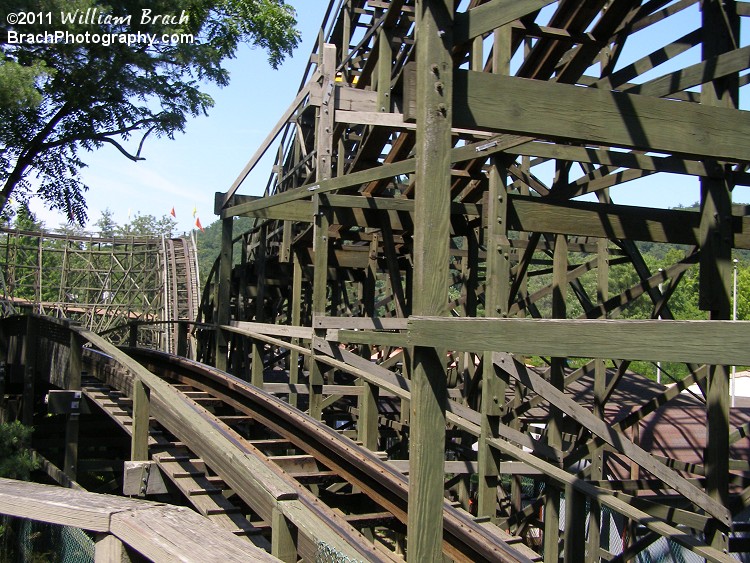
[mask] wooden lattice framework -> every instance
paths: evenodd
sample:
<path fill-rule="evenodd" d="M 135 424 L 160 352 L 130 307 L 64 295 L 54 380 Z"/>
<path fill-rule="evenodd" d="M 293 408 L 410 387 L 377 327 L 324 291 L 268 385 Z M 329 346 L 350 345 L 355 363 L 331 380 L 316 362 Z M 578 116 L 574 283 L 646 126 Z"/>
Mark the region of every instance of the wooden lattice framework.
<path fill-rule="evenodd" d="M 222 327 L 204 357 L 263 386 L 264 368 L 283 365 L 290 384 L 308 383 L 308 398 L 289 396 L 316 417 L 350 412 L 364 445 L 409 458 L 410 490 L 407 557 L 409 561 L 439 561 L 441 505 L 448 487 L 468 508 L 473 475 L 477 475 L 477 514 L 530 539 L 547 561 L 626 560 L 664 536 L 710 560 L 727 560 L 727 551 L 748 552 L 741 521 L 749 503 L 748 409 L 729 409 L 729 364 L 750 364 L 748 325 L 730 320 L 732 250 L 750 248 L 750 222 L 745 209 L 732 208 L 732 188 L 748 184 L 750 115 L 739 108 L 741 87 L 748 83 L 749 48 L 740 36 L 740 18 L 750 15 L 750 4 L 731 0 L 471 0 L 344 0 L 330 4 L 323 30 L 297 98 L 227 192 L 217 194 L 216 211 L 223 221 L 223 246 L 204 317 Z M 638 429 L 653 412 L 677 403 L 681 389 L 697 382 L 700 433 L 688 457 L 662 455 L 639 444 Z M 701 183 L 699 211 L 617 205 L 611 189 L 649 175 L 676 184 Z M 674 321 L 668 300 L 690 267 L 700 271 L 700 304 L 709 320 Z M 690 373 L 682 383 L 665 387 L 627 373 L 630 360 L 686 362 Z M 274 141 L 281 139 L 274 171 L 262 197 L 238 195 L 238 188 Z M 685 256 L 663 271 L 649 272 L 636 241 L 681 245 Z M 608 273 L 615 263 L 630 266 L 638 282 L 622 293 L 609 295 Z M 625 520 L 619 553 L 602 537 L 604 508 Z M 652 302 L 652 321 L 615 320 L 624 307 L 639 299 Z M 323 386 L 355 377 L 361 382 L 355 405 L 345 394 L 322 395 Z M 256 217 L 254 229 L 233 241 L 233 217 Z M 466 461 L 469 473 L 445 476 L 446 454 Z M 649 52 L 634 56 L 628 48 L 648 34 Z M 547 369 L 526 367 L 524 357 L 546 357 Z M 534 480 L 533 492 L 522 496 L 522 478 Z M 569 369 L 569 358 L 586 358 L 579 369 Z M 241 253 L 241 266 L 232 269 L 233 252 Z"/>
<path fill-rule="evenodd" d="M 2 269 L 0 300 L 4 315 L 20 312 L 31 312 L 58 318 L 71 319 L 92 330 L 102 332 L 137 321 L 141 323 L 196 319 L 198 304 L 198 269 L 195 242 L 189 238 L 139 237 L 130 236 L 102 237 L 85 234 L 27 231 L 2 228 L 0 232 L 0 262 Z M 173 352 L 176 348 L 176 326 L 141 324 L 140 342 Z M 134 338 L 125 330 L 112 335 L 118 342 Z"/>

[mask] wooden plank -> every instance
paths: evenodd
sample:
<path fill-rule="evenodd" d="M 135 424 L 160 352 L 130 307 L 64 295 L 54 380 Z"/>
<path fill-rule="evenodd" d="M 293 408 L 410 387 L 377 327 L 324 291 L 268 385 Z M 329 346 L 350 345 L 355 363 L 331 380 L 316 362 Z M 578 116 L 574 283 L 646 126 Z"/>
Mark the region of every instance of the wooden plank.
<path fill-rule="evenodd" d="M 651 80 L 642 84 L 633 85 L 622 90 L 627 93 L 661 97 L 693 87 L 721 77 L 747 69 L 750 65 L 750 45 L 723 54 L 657 78 Z"/>
<path fill-rule="evenodd" d="M 516 0 L 512 2 L 505 0 L 493 0 L 473 8 L 465 12 L 457 13 L 455 17 L 454 40 L 457 45 L 461 44 L 495 29 L 501 27 L 558 0 Z"/>
<path fill-rule="evenodd" d="M 168 384 L 156 376 L 101 337 L 87 330 L 75 327 L 76 331 L 95 346 L 110 356 L 136 376 L 151 390 L 151 411 L 154 417 L 179 439 L 217 471 L 231 487 L 265 520 L 270 519 L 272 505 L 280 499 L 297 498 L 297 489 L 260 455 L 250 455 L 236 445 L 243 440 L 237 434 L 216 421 L 214 416 Z M 133 389 L 122 389 L 129 393 Z"/>
<path fill-rule="evenodd" d="M 509 196 L 510 202 L 509 217 L 510 229 L 531 232 L 537 232 L 618 239 L 625 239 L 693 245 L 698 243 L 700 216 L 697 212 L 681 210 L 671 210 L 577 201 L 551 201 L 547 198 L 516 196 Z"/>
<path fill-rule="evenodd" d="M 237 216 L 254 212 L 261 209 L 307 198 L 314 194 L 320 194 L 367 183 L 375 181 L 413 173 L 416 169 L 416 158 L 410 158 L 397 162 L 383 165 L 333 178 L 251 201 L 246 201 L 224 209 L 221 213 L 222 218 Z M 499 135 L 484 141 L 455 148 L 450 151 L 451 163 L 460 162 L 477 157 L 483 157 L 510 149 L 521 144 L 531 141 L 531 138 L 515 135 Z"/>
<path fill-rule="evenodd" d="M 95 532 L 109 532 L 111 514 L 122 511 L 133 511 L 160 505 L 108 495 L 100 495 L 72 489 L 0 478 L 0 513 L 21 518 L 26 518 L 56 524 L 76 527 Z"/>
<path fill-rule="evenodd" d="M 465 351 L 490 350 L 528 355 L 618 359 L 638 359 L 656 361 L 737 365 L 750 365 L 750 351 L 745 344 L 750 338 L 750 321 L 613 320 L 501 319 L 445 318 L 412 316 L 408 322 L 407 345 L 424 345 L 441 341 L 448 349 Z"/>
<path fill-rule="evenodd" d="M 246 331 L 248 335 L 261 334 L 275 336 L 288 337 L 300 339 L 308 339 L 312 338 L 313 332 L 312 328 L 308 327 L 300 326 L 280 325 L 267 323 L 261 323 L 242 321 L 230 321 L 230 326 Z"/>
<path fill-rule="evenodd" d="M 364 318 L 360 317 L 332 317 L 316 316 L 313 323 L 314 327 L 327 329 L 330 328 L 347 329 L 366 330 L 405 330 L 407 327 L 407 319 L 401 318 L 372 318 L 368 317 Z"/>
<path fill-rule="evenodd" d="M 450 0 L 424 0 L 417 4 L 420 37 L 417 52 L 416 94 L 417 98 L 416 175 L 412 289 L 411 310 L 417 314 L 448 315 L 446 296 L 449 264 L 451 136 L 453 94 L 451 51 L 452 47 L 454 2 Z M 410 368 L 412 397 L 410 415 L 409 455 L 410 467 L 407 526 L 409 543 L 407 556 L 409 563 L 442 560 L 443 502 L 447 384 L 443 352 L 434 348 L 436 340 L 414 349 Z"/>
<path fill-rule="evenodd" d="M 744 111 L 713 107 L 549 82 L 458 70 L 455 75 L 455 92 L 454 123 L 458 125 L 533 136 L 545 139 L 561 139 L 663 152 L 724 159 L 742 162 L 750 161 L 750 138 L 745 134 L 750 127 L 750 114 Z M 579 119 L 581 107 L 586 107 L 586 120 Z"/>
<path fill-rule="evenodd" d="M 181 507 L 163 506 L 143 510 L 112 514 L 110 528 L 111 532 L 141 554 L 153 561 L 223 562 L 244 562 L 251 560 L 271 562 L 278 560 L 254 545 L 211 523 L 204 517 L 187 508 Z"/>
<path fill-rule="evenodd" d="M 122 541 L 112 534 L 98 534 L 95 543 L 94 563 L 129 563 L 131 560 Z"/>

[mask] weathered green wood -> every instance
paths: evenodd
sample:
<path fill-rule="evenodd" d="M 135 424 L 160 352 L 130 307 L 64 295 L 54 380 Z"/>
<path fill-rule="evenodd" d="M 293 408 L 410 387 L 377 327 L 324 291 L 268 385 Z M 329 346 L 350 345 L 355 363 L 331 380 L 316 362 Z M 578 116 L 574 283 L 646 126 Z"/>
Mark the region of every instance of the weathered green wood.
<path fill-rule="evenodd" d="M 672 470 L 654 459 L 652 455 L 645 451 L 605 422 L 597 418 L 551 383 L 546 381 L 534 372 L 518 366 L 518 370 L 509 374 L 540 395 L 562 412 L 604 440 L 617 451 L 623 454 L 693 502 L 726 524 L 731 523 L 731 514 L 725 506 L 716 502 L 700 489 Z"/>
<path fill-rule="evenodd" d="M 553 483 L 546 483 L 544 494 L 544 532 L 543 540 L 545 561 L 556 562 L 560 559 L 560 547 L 559 543 L 561 511 L 561 490 Z M 568 262 L 568 249 L 566 235 L 558 234 L 555 238 L 552 279 L 552 317 L 559 319 L 565 319 L 567 315 L 566 303 L 568 282 L 567 278 Z M 562 437 L 563 411 L 555 403 L 551 401 L 550 416 L 547 426 L 547 442 L 552 447 L 562 449 Z M 565 367 L 564 358 L 554 357 L 551 360 L 549 385 L 552 389 L 563 390 L 565 381 Z M 577 528 L 566 522 L 564 529 L 564 552 L 566 563 L 570 562 L 569 556 L 573 554 L 567 547 L 574 541 L 570 532 L 578 532 Z M 560 179 L 561 169 L 559 160 L 557 165 L 556 184 Z"/>
<path fill-rule="evenodd" d="M 148 389 L 140 379 L 136 376 L 133 381 L 132 398 L 133 402 L 132 411 L 132 428 L 130 461 L 145 461 L 150 459 L 148 449 L 148 444 L 150 417 L 151 411 L 149 393 Z"/>
<path fill-rule="evenodd" d="M 295 251 L 292 255 L 293 268 L 291 302 L 291 321 L 293 326 L 300 326 L 301 322 L 302 292 L 302 279 L 303 275 L 301 266 L 298 255 Z M 293 348 L 290 350 L 289 369 L 289 384 L 297 384 L 299 380 L 299 351 Z M 297 395 L 292 393 L 288 398 L 289 405 L 297 406 Z M 299 339 L 292 339 L 292 344 L 299 344 Z"/>
<path fill-rule="evenodd" d="M 32 426 L 34 419 L 35 389 L 38 354 L 34 344 L 38 341 L 39 329 L 37 320 L 31 315 L 26 318 L 25 334 L 23 340 L 22 358 L 23 364 L 23 402 L 21 416 L 21 420 L 24 425 Z"/>
<path fill-rule="evenodd" d="M 507 313 L 510 285 L 510 271 L 509 248 L 501 246 L 507 235 L 507 216 L 508 196 L 505 185 L 506 169 L 501 168 L 497 158 L 493 158 L 489 174 L 489 187 L 485 239 L 488 249 L 495 249 L 487 252 L 486 272 L 485 311 L 490 315 Z M 489 446 L 487 438 L 496 437 L 506 385 L 490 362 L 484 361 L 482 371 L 481 429 L 478 451 L 479 470 L 477 515 L 496 518 L 497 494 L 498 490 L 500 457 L 496 449 Z M 495 49 L 499 52 L 495 67 L 500 71 L 507 70 L 507 59 L 510 43 L 507 26 L 504 33 L 497 31 L 495 35 Z M 501 65 L 499 60 L 500 52 L 505 54 L 506 64 Z M 484 358 L 491 358 L 491 352 L 485 351 Z"/>
<path fill-rule="evenodd" d="M 586 563 L 596 563 L 599 559 L 599 550 L 601 542 L 602 513 L 601 505 L 596 498 L 591 498 L 589 512 L 589 533 L 586 545 Z M 609 296 L 608 284 L 609 276 L 609 263 L 608 240 L 600 237 L 597 241 L 598 252 L 597 257 L 597 303 L 602 304 L 608 300 Z M 597 358 L 594 362 L 594 400 L 593 413 L 599 420 L 604 420 L 604 407 L 607 375 L 606 362 Z M 605 464 L 604 457 L 604 448 L 600 447 L 591 453 L 591 479 L 602 479 L 604 475 Z"/>
<path fill-rule="evenodd" d="M 287 520 L 283 513 L 278 507 L 274 507 L 272 511 L 271 528 L 272 528 L 271 539 L 271 555 L 286 563 L 296 563 L 298 559 L 296 541 L 296 530 L 292 523 Z"/>
<path fill-rule="evenodd" d="M 750 138 L 745 134 L 750 126 L 750 113 L 731 109 L 706 106 L 556 83 L 459 70 L 455 75 L 455 97 L 454 118 L 456 124 L 549 139 L 565 139 L 584 142 L 724 159 L 743 162 L 750 161 Z M 580 120 L 580 107 L 586 107 L 587 120 Z"/>
<path fill-rule="evenodd" d="M 378 37 L 377 41 L 378 49 L 377 76 L 377 111 L 390 113 L 391 109 L 391 79 L 392 49 L 390 43 L 390 31 L 381 26 L 378 32 Z"/>
<path fill-rule="evenodd" d="M 611 495 L 568 472 L 535 456 L 512 444 L 503 440 L 493 440 L 492 443 L 505 453 L 541 471 L 550 478 L 561 484 L 568 484 L 589 497 L 596 497 L 601 504 L 615 511 L 676 542 L 712 562 L 731 563 L 736 560 L 723 552 L 708 546 L 692 535 L 686 533 Z"/>
<path fill-rule="evenodd" d="M 329 218 L 327 209 L 319 207 L 315 218 L 314 235 L 314 262 L 312 296 L 312 309 L 313 317 L 326 314 L 328 283 L 327 285 L 329 246 Z M 322 387 L 324 379 L 322 366 L 313 356 L 311 360 L 309 380 L 309 415 L 320 420 L 321 417 Z"/>
<path fill-rule="evenodd" d="M 221 213 L 221 219 L 253 213 L 259 210 L 307 198 L 314 194 L 320 194 L 367 183 L 378 180 L 409 174 L 416 171 L 416 158 L 412 158 L 348 174 L 344 176 L 333 178 L 250 201 L 246 201 L 225 209 Z M 499 135 L 488 140 L 454 148 L 450 152 L 449 156 L 452 163 L 473 159 L 479 156 L 484 157 L 511 149 L 516 146 L 529 142 L 532 138 L 513 135 Z"/>
<path fill-rule="evenodd" d="M 527 197 L 512 195 L 510 199 L 509 220 L 511 229 L 530 232 L 538 232 L 617 239 L 624 239 L 694 245 L 699 243 L 700 214 L 694 211 L 686 211 L 679 209 L 661 209 L 579 201 L 558 201 L 547 198 Z M 734 223 L 737 230 L 742 229 L 739 216 Z"/>
<path fill-rule="evenodd" d="M 65 450 L 65 456 L 63 464 L 63 471 L 70 480 L 75 481 L 77 477 L 79 425 L 80 421 L 78 412 L 69 413 L 66 425 Z M 70 390 L 81 391 L 82 361 L 82 350 L 83 340 L 77 335 L 71 332 L 70 337 L 67 384 Z"/>
<path fill-rule="evenodd" d="M 505 0 L 493 0 L 465 12 L 457 13 L 455 17 L 455 44 L 461 44 L 510 23 L 555 1 L 556 0 L 516 0 L 512 2 Z"/>
<path fill-rule="evenodd" d="M 730 295 L 732 250 L 733 244 L 731 231 L 732 187 L 726 176 L 721 178 L 701 178 L 701 245 L 699 283 L 699 306 L 704 310 L 709 310 L 709 319 L 723 321 L 730 319 L 731 309 Z M 728 364 L 735 363 L 729 361 L 709 367 L 706 401 L 707 407 L 707 438 L 704 462 L 706 469 L 706 491 L 715 502 L 725 505 L 729 504 L 729 371 Z M 735 0 L 709 0 L 701 4 L 703 32 L 703 58 L 707 59 L 730 51 L 739 43 L 740 27 Z M 738 107 L 739 94 L 737 73 L 704 84 L 701 90 L 701 104 L 728 111 Z M 714 548 L 724 550 L 728 548 L 731 523 L 719 521 L 710 525 L 706 533 L 706 541 Z"/>
<path fill-rule="evenodd" d="M 412 316 L 408 322 L 407 345 L 422 346 L 432 342 L 441 342 L 450 350 L 495 350 L 527 355 L 651 360 L 694 363 L 750 365 L 750 351 L 744 344 L 750 336 L 750 322 L 740 321 L 605 320 L 507 319 L 473 319 Z"/>
<path fill-rule="evenodd" d="M 417 118 L 415 220 L 413 259 L 413 311 L 419 314 L 442 315 L 447 314 L 447 282 L 448 278 L 450 221 L 450 169 L 452 106 L 452 68 L 453 2 L 448 0 L 419 0 L 416 5 L 420 39 L 417 51 Z M 411 428 L 409 449 L 410 469 L 410 491 L 408 505 L 408 542 L 407 562 L 436 561 L 442 559 L 443 464 L 445 460 L 445 434 L 447 390 L 444 354 L 432 347 L 438 340 L 414 349 L 411 374 L 412 384 L 412 399 L 410 405 Z"/>
<path fill-rule="evenodd" d="M 225 325 L 229 323 L 230 315 L 230 301 L 233 246 L 232 242 L 233 218 L 222 219 L 221 244 L 219 258 L 219 269 L 216 287 L 216 301 L 215 322 L 219 325 Z M 223 370 L 227 369 L 228 342 L 226 336 L 221 330 L 217 329 L 215 333 L 215 363 L 216 367 Z"/>
<path fill-rule="evenodd" d="M 679 70 L 651 80 L 639 85 L 633 85 L 622 90 L 629 93 L 660 97 L 664 97 L 676 92 L 682 91 L 695 86 L 747 69 L 750 65 L 750 46 L 741 48 L 719 55 Z"/>
<path fill-rule="evenodd" d="M 601 78 L 595 83 L 595 87 L 608 90 L 627 89 L 622 87 L 629 81 L 635 79 L 653 69 L 658 65 L 685 52 L 700 43 L 701 39 L 700 30 L 695 29 L 664 46 L 659 46 L 655 52 L 650 52 L 639 59 Z M 674 80 L 675 84 L 680 81 Z"/>

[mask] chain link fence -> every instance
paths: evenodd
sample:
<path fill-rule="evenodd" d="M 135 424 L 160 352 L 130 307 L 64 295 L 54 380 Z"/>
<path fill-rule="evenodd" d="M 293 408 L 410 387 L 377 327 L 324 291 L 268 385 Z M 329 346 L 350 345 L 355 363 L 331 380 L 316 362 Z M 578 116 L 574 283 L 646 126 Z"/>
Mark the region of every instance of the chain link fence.
<path fill-rule="evenodd" d="M 5 563 L 94 563 L 95 543 L 93 538 L 83 530 L 71 527 L 49 524 L 25 519 L 2 516 L 0 520 L 0 562 Z"/>

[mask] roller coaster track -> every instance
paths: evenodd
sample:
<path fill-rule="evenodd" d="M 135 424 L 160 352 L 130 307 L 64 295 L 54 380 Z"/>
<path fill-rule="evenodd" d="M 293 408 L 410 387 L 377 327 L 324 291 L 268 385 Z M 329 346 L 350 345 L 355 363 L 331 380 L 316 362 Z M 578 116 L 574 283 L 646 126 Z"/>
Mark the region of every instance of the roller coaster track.
<path fill-rule="evenodd" d="M 165 263 L 164 272 L 164 308 L 165 320 L 190 320 L 197 318 L 200 296 L 200 285 L 198 272 L 197 253 L 193 239 L 181 238 L 162 239 Z M 166 340 L 166 351 L 173 353 L 177 352 L 177 325 L 173 325 L 171 332 Z"/>
<path fill-rule="evenodd" d="M 321 541 L 352 559 L 385 561 L 400 558 L 388 548 L 405 530 L 409 486 L 405 476 L 367 449 L 276 398 L 222 371 L 176 356 L 148 350 L 128 348 L 127 355 L 169 383 L 191 409 L 191 416 L 208 421 L 213 432 L 233 442 L 237 452 L 260 463 L 258 470 L 277 481 L 276 504 L 285 505 L 283 513 L 299 529 L 299 556 L 312 560 Z M 264 537 L 273 511 L 268 498 L 251 491 L 246 481 L 254 477 L 242 473 L 243 467 L 220 460 L 208 437 L 187 420 L 168 413 L 168 405 L 155 410 L 149 438 L 149 455 L 199 512 L 264 547 L 269 543 Z M 521 539 L 475 521 L 469 514 L 446 503 L 444 507 L 444 552 L 457 561 L 529 561 L 539 558 L 521 543 Z M 132 428 L 131 401 L 115 388 L 129 389 L 132 376 L 109 356 L 87 351 L 85 361 L 90 377 L 83 385 L 84 393 L 126 431 Z M 366 538 L 362 530 L 376 530 L 376 544 Z M 233 505 L 227 498 L 227 488 L 237 493 Z"/>

